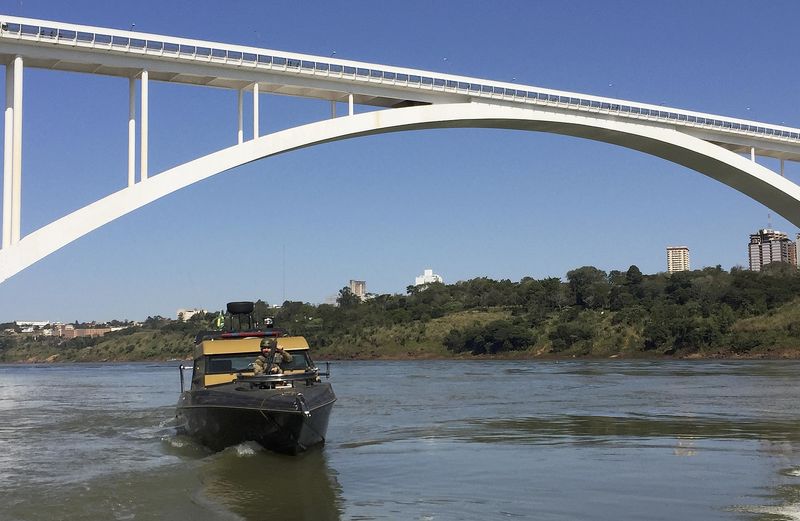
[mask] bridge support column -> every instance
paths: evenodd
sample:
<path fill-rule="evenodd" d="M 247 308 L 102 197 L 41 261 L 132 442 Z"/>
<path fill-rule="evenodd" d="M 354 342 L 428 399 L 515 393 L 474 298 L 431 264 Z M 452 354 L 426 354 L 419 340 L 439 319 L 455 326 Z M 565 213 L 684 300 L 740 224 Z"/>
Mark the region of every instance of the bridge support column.
<path fill-rule="evenodd" d="M 780 174 L 783 178 L 784 176 L 784 159 L 780 159 Z"/>
<path fill-rule="evenodd" d="M 128 132 L 128 187 L 135 185 L 135 152 L 136 140 L 135 136 L 136 132 L 136 87 L 135 78 L 129 78 L 129 109 Z"/>
<path fill-rule="evenodd" d="M 243 141 L 243 90 L 239 89 L 237 92 L 237 119 L 238 123 L 237 138 L 237 143 L 242 145 Z"/>
<path fill-rule="evenodd" d="M 253 87 L 253 139 L 257 139 L 259 136 L 259 84 L 256 82 Z"/>
<path fill-rule="evenodd" d="M 4 156 L 3 169 L 4 173 L 3 182 L 3 209 L 2 232 L 2 248 L 6 248 L 11 245 L 12 213 L 12 208 L 11 204 L 12 196 L 12 183 L 13 169 L 12 164 L 13 150 L 13 62 L 6 65 L 5 70 L 6 83 L 4 121 Z"/>
<path fill-rule="evenodd" d="M 756 162 L 755 149 L 754 147 L 751 147 L 751 160 L 752 162 Z"/>
<path fill-rule="evenodd" d="M 331 101 L 331 119 L 337 118 L 336 117 L 336 101 L 332 100 Z"/>
<path fill-rule="evenodd" d="M 148 70 L 143 70 L 141 74 L 141 99 L 140 108 L 141 112 L 140 119 L 141 130 L 140 145 L 140 181 L 145 181 L 148 177 L 148 115 L 149 105 Z"/>
<path fill-rule="evenodd" d="M 12 166 L 11 215 L 11 234 L 10 239 L 12 245 L 20 241 L 21 232 L 21 186 L 22 164 L 22 108 L 23 86 L 23 58 L 17 55 L 14 60 L 13 73 L 13 98 L 12 103 L 13 107 Z"/>
<path fill-rule="evenodd" d="M 348 96 L 348 113 L 350 116 L 354 115 L 354 106 L 353 95 L 351 92 Z"/>

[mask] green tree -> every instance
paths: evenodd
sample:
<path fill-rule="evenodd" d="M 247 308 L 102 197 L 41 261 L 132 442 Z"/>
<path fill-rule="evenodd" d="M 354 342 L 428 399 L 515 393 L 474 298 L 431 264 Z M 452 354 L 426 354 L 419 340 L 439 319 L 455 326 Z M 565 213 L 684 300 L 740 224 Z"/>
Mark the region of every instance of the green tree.
<path fill-rule="evenodd" d="M 340 290 L 336 301 L 340 308 L 346 309 L 347 308 L 351 308 L 359 305 L 361 302 L 360 298 L 351 291 L 349 287 L 344 287 Z"/>
<path fill-rule="evenodd" d="M 452 329 L 446 336 L 443 342 L 446 348 L 454 352 L 470 352 L 474 355 L 485 354 L 494 354 L 506 351 L 526 349 L 535 342 L 535 335 L 522 323 L 503 320 L 497 320 L 482 326 L 475 326 L 462 330 Z"/>
<path fill-rule="evenodd" d="M 631 286 L 636 286 L 641 284 L 643 280 L 643 275 L 640 269 L 635 265 L 631 265 L 628 269 L 625 276 L 627 284 Z"/>
<path fill-rule="evenodd" d="M 590 349 L 597 330 L 597 326 L 593 321 L 591 317 L 592 311 L 585 311 L 581 312 L 576 310 L 562 314 L 561 319 L 556 324 L 549 334 L 550 339 L 553 352 L 560 352 L 575 348 L 580 348 L 586 352 Z"/>
<path fill-rule="evenodd" d="M 610 292 L 607 276 L 605 272 L 592 266 L 586 266 L 573 270 L 567 273 L 571 295 L 575 304 L 584 308 L 601 308 L 607 305 Z"/>

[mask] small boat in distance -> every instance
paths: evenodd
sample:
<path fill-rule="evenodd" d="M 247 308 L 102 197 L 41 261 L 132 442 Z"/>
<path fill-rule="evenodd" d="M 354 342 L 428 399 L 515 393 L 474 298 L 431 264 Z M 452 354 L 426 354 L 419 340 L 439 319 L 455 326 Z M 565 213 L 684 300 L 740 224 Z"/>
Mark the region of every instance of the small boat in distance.
<path fill-rule="evenodd" d="M 265 318 L 254 320 L 254 302 L 232 302 L 227 305 L 226 327 L 220 331 L 204 332 L 197 335 L 194 348 L 191 384 L 188 390 L 184 390 L 183 366 L 181 366 L 181 394 L 177 404 L 176 415 L 178 430 L 213 450 L 217 450 L 246 441 L 255 441 L 270 450 L 283 453 L 296 454 L 325 441 L 329 417 L 336 398 L 330 383 L 320 381 L 320 376 L 329 377 L 329 371 L 322 373 L 313 362 L 308 345 L 304 337 L 287 335 L 283 330 L 272 327 L 272 319 Z"/>

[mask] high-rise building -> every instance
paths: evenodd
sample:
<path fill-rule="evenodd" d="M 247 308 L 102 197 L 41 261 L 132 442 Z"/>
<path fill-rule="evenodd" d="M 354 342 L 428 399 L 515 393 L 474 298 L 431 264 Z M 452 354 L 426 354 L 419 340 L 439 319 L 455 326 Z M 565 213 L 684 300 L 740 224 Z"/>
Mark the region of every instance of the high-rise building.
<path fill-rule="evenodd" d="M 689 248 L 685 246 L 672 246 L 666 248 L 667 258 L 667 271 L 671 273 L 690 270 Z"/>
<path fill-rule="evenodd" d="M 350 280 L 349 285 L 350 291 L 359 298 L 363 301 L 366 297 L 366 282 L 357 280 Z"/>
<path fill-rule="evenodd" d="M 789 239 L 787 234 L 782 232 L 770 229 L 761 229 L 756 233 L 750 235 L 750 240 L 748 246 L 749 268 L 753 271 L 759 271 L 766 265 L 773 262 L 782 262 L 791 264 L 797 267 L 797 257 L 796 244 Z"/>

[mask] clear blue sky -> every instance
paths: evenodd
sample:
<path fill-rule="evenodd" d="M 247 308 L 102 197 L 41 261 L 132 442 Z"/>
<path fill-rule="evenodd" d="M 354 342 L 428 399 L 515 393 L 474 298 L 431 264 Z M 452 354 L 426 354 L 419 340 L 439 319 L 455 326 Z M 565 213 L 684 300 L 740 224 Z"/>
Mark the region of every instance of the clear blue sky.
<path fill-rule="evenodd" d="M 583 265 L 625 270 L 634 263 L 645 273 L 665 271 L 665 246 L 688 245 L 693 267 L 746 265 L 747 235 L 768 225 L 794 235 L 796 228 L 763 206 L 733 190 L 684 167 L 612 145 L 541 133 L 477 129 L 453 129 L 398 133 L 324 145 L 263 160 L 199 183 L 134 212 L 76 241 L 0 285 L 0 321 L 141 319 L 156 314 L 174 317 L 177 307 L 221 308 L 225 301 L 262 298 L 277 304 L 285 299 L 319 303 L 353 279 L 366 279 L 368 292 L 401 293 L 424 268 L 432 268 L 449 282 L 483 276 L 499 279 L 558 276 Z M 795 43 L 800 4 L 794 1 L 471 1 L 217 1 L 187 0 L 138 2 L 9 0 L 0 9 L 7 14 L 124 29 L 255 46 L 432 70 L 627 99 L 800 127 Z M 30 69 L 25 72 L 22 234 L 29 232 L 124 186 L 127 178 L 127 80 Z M 150 96 L 150 171 L 155 173 L 236 142 L 236 93 L 152 82 Z M 328 103 L 267 95 L 260 99 L 262 134 L 330 116 Z M 800 165 L 786 163 L 786 176 L 800 181 Z"/>

